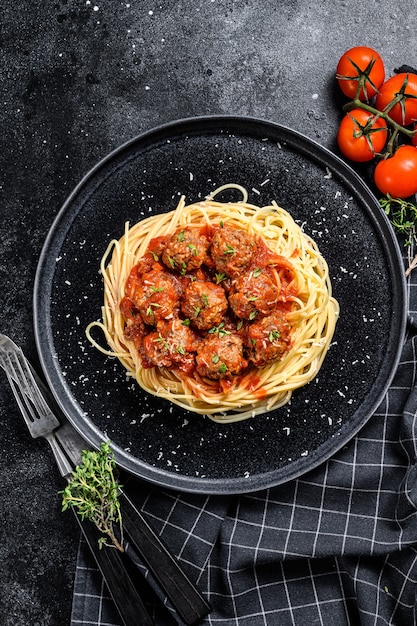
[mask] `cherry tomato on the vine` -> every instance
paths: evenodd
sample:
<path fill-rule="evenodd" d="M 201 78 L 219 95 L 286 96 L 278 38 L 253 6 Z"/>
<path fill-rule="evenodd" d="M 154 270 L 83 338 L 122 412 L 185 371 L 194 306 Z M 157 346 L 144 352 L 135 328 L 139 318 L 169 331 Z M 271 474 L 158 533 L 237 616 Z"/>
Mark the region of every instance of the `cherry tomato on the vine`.
<path fill-rule="evenodd" d="M 411 196 L 417 192 L 417 148 L 411 145 L 402 145 L 396 151 L 393 156 L 380 161 L 375 168 L 374 177 L 375 184 L 382 193 L 391 195 L 394 198 L 406 198 Z"/>
<path fill-rule="evenodd" d="M 349 159 L 356 162 L 363 162 L 372 160 L 375 157 L 376 153 L 380 153 L 385 145 L 388 135 L 388 130 L 385 120 L 381 118 L 377 118 L 372 114 L 362 109 L 356 108 L 345 115 L 341 122 L 338 130 L 337 139 L 338 145 L 343 155 Z"/>
<path fill-rule="evenodd" d="M 375 105 L 378 110 L 383 111 L 397 95 L 403 88 L 404 97 L 388 111 L 388 115 L 396 122 L 401 125 L 407 126 L 417 119 L 417 75 L 412 73 L 399 73 L 388 79 L 380 88 L 380 93 L 376 95 Z"/>
<path fill-rule="evenodd" d="M 336 77 L 340 88 L 345 95 L 351 99 L 355 98 L 361 74 L 366 74 L 365 83 L 358 96 L 360 100 L 369 100 L 377 93 L 385 78 L 385 71 L 384 64 L 378 52 L 371 48 L 366 46 L 357 46 L 350 49 L 343 54 L 338 63 L 336 73 Z"/>

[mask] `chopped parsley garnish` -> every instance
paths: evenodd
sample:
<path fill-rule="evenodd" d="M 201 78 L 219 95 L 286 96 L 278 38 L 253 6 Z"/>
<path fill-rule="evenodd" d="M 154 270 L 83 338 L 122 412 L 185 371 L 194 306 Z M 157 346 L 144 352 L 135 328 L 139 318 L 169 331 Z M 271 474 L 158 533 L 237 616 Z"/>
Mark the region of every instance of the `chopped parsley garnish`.
<path fill-rule="evenodd" d="M 226 279 L 226 274 L 222 273 L 216 273 L 215 276 L 216 280 L 216 284 L 218 284 L 224 280 Z"/>
<path fill-rule="evenodd" d="M 257 311 L 252 311 L 249 316 L 249 320 L 251 320 L 251 321 L 256 317 L 257 313 Z"/>
<path fill-rule="evenodd" d="M 213 363 L 216 364 L 219 362 L 219 358 L 220 358 L 218 354 L 217 353 L 213 355 L 211 360 L 212 360 Z"/>
<path fill-rule="evenodd" d="M 226 249 L 224 250 L 224 254 L 227 255 L 232 255 L 236 254 L 236 250 L 235 249 L 232 245 L 228 244 L 226 244 Z"/>
<path fill-rule="evenodd" d="M 180 231 L 177 237 L 178 242 L 182 242 L 184 239 L 184 231 Z"/>
<path fill-rule="evenodd" d="M 194 255 L 196 256 L 198 255 L 198 251 L 195 245 L 193 244 L 187 244 L 187 246 Z"/>
<path fill-rule="evenodd" d="M 190 326 L 190 320 L 191 319 L 187 318 L 182 321 L 182 325 L 187 327 Z"/>
<path fill-rule="evenodd" d="M 274 340 L 279 339 L 280 335 L 280 333 L 278 330 L 274 329 L 269 334 L 269 341 L 272 343 Z"/>
<path fill-rule="evenodd" d="M 155 315 L 154 314 L 153 308 L 162 308 L 162 305 L 161 305 L 157 303 L 150 303 L 146 311 L 146 315 L 151 316 Z"/>
<path fill-rule="evenodd" d="M 260 268 L 255 268 L 254 272 L 253 270 L 253 275 L 254 277 L 258 277 L 262 272 L 262 269 Z"/>
<path fill-rule="evenodd" d="M 225 373 L 227 371 L 227 367 L 225 363 L 221 363 L 220 367 L 219 368 L 219 372 L 221 373 Z"/>
<path fill-rule="evenodd" d="M 209 300 L 207 294 L 202 294 L 201 297 L 202 303 L 203 301 L 204 306 L 208 307 L 209 305 Z"/>
<path fill-rule="evenodd" d="M 230 335 L 232 333 L 224 328 L 224 322 L 222 322 L 217 326 L 215 326 L 211 328 L 208 332 L 208 333 L 213 334 L 218 334 L 220 338 L 221 338 L 226 335 Z"/>
<path fill-rule="evenodd" d="M 164 348 L 168 351 L 170 351 L 170 346 L 168 342 L 160 335 L 158 335 L 160 336 L 154 339 L 153 340 L 154 343 L 159 343 L 163 344 Z"/>

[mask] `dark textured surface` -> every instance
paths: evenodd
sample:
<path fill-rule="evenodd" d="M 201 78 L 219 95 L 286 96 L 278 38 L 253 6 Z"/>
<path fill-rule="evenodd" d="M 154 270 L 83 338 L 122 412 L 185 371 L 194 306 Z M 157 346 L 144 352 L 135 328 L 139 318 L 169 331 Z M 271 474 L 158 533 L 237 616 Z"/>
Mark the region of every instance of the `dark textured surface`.
<path fill-rule="evenodd" d="M 0 102 L 2 145 L 0 153 L 1 227 L 0 246 L 1 330 L 21 344 L 27 355 L 37 362 L 32 322 L 32 291 L 36 264 L 47 232 L 61 205 L 81 178 L 102 156 L 139 133 L 173 119 L 206 114 L 254 115 L 287 125 L 333 149 L 341 102 L 333 81 L 337 60 L 347 47 L 364 43 L 374 46 L 384 57 L 388 74 L 403 63 L 416 65 L 415 40 L 417 16 L 408 3 L 357 2 L 255 1 L 116 2 L 82 2 L 71 0 L 53 3 L 4 0 L 2 4 Z M 29 438 L 3 375 L 0 396 L 1 431 L 0 556 L 0 623 L 9 626 L 60 625 L 69 623 L 78 532 L 71 517 L 61 514 L 57 490 L 62 486 L 46 444 Z"/>

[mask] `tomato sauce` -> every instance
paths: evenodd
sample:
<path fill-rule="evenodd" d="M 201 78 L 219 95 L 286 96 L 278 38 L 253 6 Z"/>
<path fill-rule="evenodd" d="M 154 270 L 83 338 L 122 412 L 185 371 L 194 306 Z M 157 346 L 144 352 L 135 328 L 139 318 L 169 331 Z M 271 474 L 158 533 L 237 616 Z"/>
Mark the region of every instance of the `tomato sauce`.
<path fill-rule="evenodd" d="M 289 349 L 291 329 L 285 317 L 292 307 L 291 297 L 297 293 L 297 276 L 293 265 L 287 258 L 272 251 L 262 239 L 250 237 L 246 232 L 239 228 L 206 225 L 202 227 L 180 226 L 172 235 L 155 237 L 150 242 L 145 254 L 131 270 L 126 281 L 125 294 L 120 303 L 120 310 L 125 320 L 125 337 L 134 341 L 144 368 L 161 367 L 172 369 L 197 379 L 210 379 L 211 389 L 216 382 L 219 390 L 227 393 L 241 383 L 260 401 L 267 395 L 255 370 L 263 364 L 281 359 L 284 352 Z M 240 278 L 251 277 L 248 284 L 251 290 L 248 294 L 246 287 L 237 292 Z M 271 303 L 266 286 L 270 280 L 276 293 Z M 240 308 L 236 305 L 243 299 L 246 305 Z M 224 270 L 230 267 L 233 272 L 230 276 Z M 241 273 L 236 276 L 236 267 Z M 224 294 L 220 299 L 219 290 Z"/>

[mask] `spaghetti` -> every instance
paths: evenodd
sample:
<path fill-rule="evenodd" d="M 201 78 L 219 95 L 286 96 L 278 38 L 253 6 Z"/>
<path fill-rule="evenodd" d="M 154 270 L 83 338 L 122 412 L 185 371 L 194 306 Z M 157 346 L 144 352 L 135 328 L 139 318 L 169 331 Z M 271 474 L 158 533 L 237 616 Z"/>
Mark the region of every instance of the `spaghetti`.
<path fill-rule="evenodd" d="M 132 226 L 126 223 L 123 237 L 109 243 L 100 265 L 104 283 L 104 302 L 101 321 L 91 322 L 85 331 L 89 341 L 104 354 L 116 357 L 145 391 L 222 423 L 239 421 L 281 407 L 289 401 L 294 390 L 308 383 L 317 375 L 331 342 L 339 312 L 338 304 L 332 294 L 327 264 L 315 243 L 306 235 L 289 214 L 275 203 L 261 208 L 249 204 L 246 190 L 238 185 L 231 184 L 220 187 L 202 201 L 187 205 L 183 196 L 174 211 L 151 216 Z M 239 202 L 220 202 L 214 199 L 222 190 L 236 188 L 244 198 Z M 109 348 L 104 348 L 91 336 L 94 328 L 102 329 Z"/>

